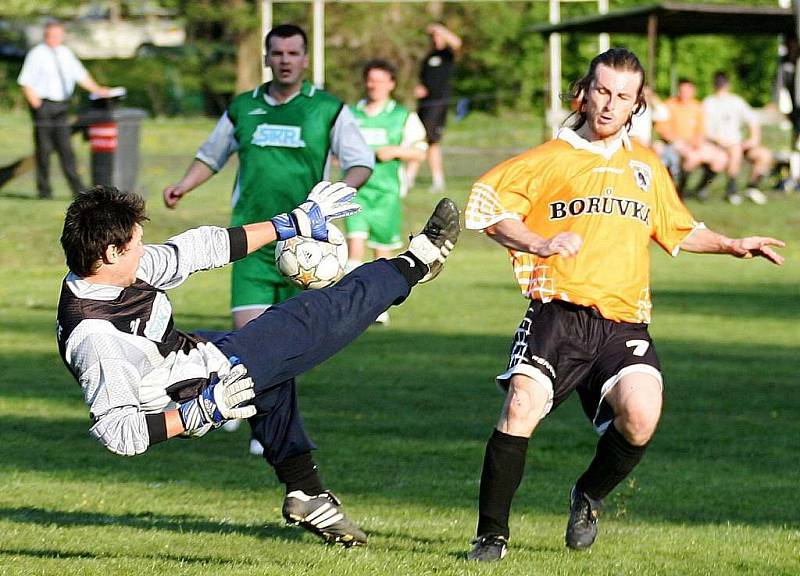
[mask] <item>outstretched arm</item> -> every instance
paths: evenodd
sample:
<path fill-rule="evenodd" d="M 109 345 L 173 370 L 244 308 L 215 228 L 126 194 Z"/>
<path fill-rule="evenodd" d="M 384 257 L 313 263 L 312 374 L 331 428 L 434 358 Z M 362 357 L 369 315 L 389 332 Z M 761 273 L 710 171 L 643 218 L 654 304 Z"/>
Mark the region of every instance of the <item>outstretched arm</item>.
<path fill-rule="evenodd" d="M 749 259 L 757 256 L 762 257 L 778 265 L 782 265 L 785 258 L 775 251 L 772 246 L 782 247 L 786 244 L 780 240 L 768 237 L 755 236 L 735 239 L 730 238 L 706 228 L 698 228 L 680 244 L 680 248 L 689 252 L 715 254 L 729 254 L 738 258 Z"/>
<path fill-rule="evenodd" d="M 87 73 L 85 77 L 80 81 L 78 83 L 80 86 L 89 92 L 100 96 L 106 98 L 110 95 L 110 88 L 99 84 L 96 81 L 91 75 Z"/>
<path fill-rule="evenodd" d="M 165 205 L 169 208 L 174 208 L 182 197 L 209 179 L 223 168 L 230 156 L 238 151 L 238 142 L 235 136 L 235 126 L 226 113 L 221 116 L 212 132 L 198 150 L 186 173 L 178 183 L 166 187 L 163 192 Z"/>
<path fill-rule="evenodd" d="M 550 238 L 545 238 L 528 229 L 521 221 L 510 218 L 506 218 L 486 228 L 485 231 L 489 237 L 507 248 L 536 255 L 542 257 L 548 257 L 557 254 L 565 258 L 575 256 L 582 246 L 582 239 L 579 235 L 572 232 L 561 232 Z"/>
<path fill-rule="evenodd" d="M 185 195 L 212 177 L 215 173 L 204 163 L 196 159 L 193 160 L 182 179 L 177 183 L 166 187 L 163 192 L 164 201 L 166 206 L 171 209 L 176 207 L 179 200 Z"/>

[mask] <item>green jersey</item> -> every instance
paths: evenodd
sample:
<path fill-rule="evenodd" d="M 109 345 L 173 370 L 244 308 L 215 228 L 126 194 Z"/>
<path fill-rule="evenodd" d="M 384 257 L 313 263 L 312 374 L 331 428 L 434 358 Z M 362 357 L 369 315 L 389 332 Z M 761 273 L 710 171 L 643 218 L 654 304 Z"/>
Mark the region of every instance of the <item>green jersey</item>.
<path fill-rule="evenodd" d="M 391 99 L 381 112 L 373 116 L 368 115 L 364 108 L 366 102 L 362 101 L 351 108 L 364 140 L 374 150 L 386 146 L 399 146 L 403 143 L 405 126 L 409 116 L 409 110 Z M 376 162 L 371 178 L 359 189 L 359 194 L 370 191 L 395 195 L 400 195 L 402 162 L 397 158 L 386 162 Z"/>
<path fill-rule="evenodd" d="M 340 100 L 305 81 L 297 95 L 282 103 L 277 102 L 268 95 L 269 83 L 235 97 L 211 134 L 197 152 L 196 158 L 215 172 L 220 170 L 232 154 L 239 153 L 239 164 L 234 191 L 231 223 L 235 226 L 267 220 L 279 213 L 290 211 L 305 200 L 311 188 L 326 177 L 330 162 L 330 153 L 335 154 L 344 171 L 354 166 L 373 167 L 374 153 L 365 144 L 349 111 Z M 233 265 L 232 284 L 232 309 L 236 310 L 273 304 L 283 300 L 294 292 L 274 265 L 274 243 L 266 246 Z"/>
<path fill-rule="evenodd" d="M 306 198 L 309 190 L 322 179 L 329 152 L 331 130 L 343 105 L 340 100 L 306 81 L 298 95 L 286 103 L 274 106 L 269 105 L 264 97 L 268 84 L 263 85 L 253 91 L 238 95 L 229 106 L 228 116 L 234 127 L 234 136 L 238 144 L 239 167 L 233 207 L 232 224 L 239 225 L 266 220 L 280 213 L 292 210 Z"/>

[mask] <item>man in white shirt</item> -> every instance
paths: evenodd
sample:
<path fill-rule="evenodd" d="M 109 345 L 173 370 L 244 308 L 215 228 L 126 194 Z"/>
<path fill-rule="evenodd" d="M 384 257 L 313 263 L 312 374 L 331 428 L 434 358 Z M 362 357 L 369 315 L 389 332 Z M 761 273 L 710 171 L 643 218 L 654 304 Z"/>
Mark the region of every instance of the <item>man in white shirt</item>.
<path fill-rule="evenodd" d="M 708 139 L 725 150 L 728 156 L 726 199 L 734 205 L 741 205 L 742 197 L 738 194 L 736 179 L 740 171 L 743 158 L 752 163 L 752 173 L 744 194 L 756 204 L 766 204 L 767 197 L 759 190 L 759 186 L 772 165 L 772 154 L 767 148 L 761 145 L 761 130 L 758 117 L 744 99 L 730 92 L 730 84 L 726 74 L 720 71 L 714 75 L 715 94 L 705 98 L 703 102 L 706 134 Z M 749 133 L 748 139 L 743 137 L 743 129 L 746 125 Z"/>
<path fill-rule="evenodd" d="M 63 45 L 64 33 L 63 25 L 57 21 L 50 21 L 45 26 L 44 41 L 29 51 L 17 80 L 30 107 L 33 120 L 38 194 L 40 198 L 52 198 L 52 190 L 49 177 L 49 157 L 54 149 L 58 154 L 62 169 L 74 195 L 78 194 L 83 188 L 77 170 L 74 152 L 70 142 L 71 131 L 67 117 L 69 101 L 76 84 L 88 91 L 106 97 L 109 93 L 109 88 L 98 84 L 91 76 L 71 50 Z"/>

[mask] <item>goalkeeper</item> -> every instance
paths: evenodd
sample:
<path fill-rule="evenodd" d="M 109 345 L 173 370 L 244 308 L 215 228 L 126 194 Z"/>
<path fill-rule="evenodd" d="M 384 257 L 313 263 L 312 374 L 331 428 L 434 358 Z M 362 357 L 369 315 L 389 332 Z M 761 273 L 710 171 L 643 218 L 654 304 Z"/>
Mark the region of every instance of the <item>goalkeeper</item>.
<path fill-rule="evenodd" d="M 158 245 L 142 244 L 142 225 L 147 219 L 142 198 L 99 185 L 79 196 L 67 209 L 61 240 L 69 271 L 62 284 L 58 309 L 57 338 L 61 357 L 82 388 L 93 422 L 89 434 L 114 453 L 131 456 L 143 453 L 153 445 L 177 436 L 198 438 L 232 418 L 245 418 L 268 411 L 291 413 L 287 405 L 276 402 L 276 390 L 301 373 L 325 361 L 366 329 L 384 309 L 405 299 L 414 285 L 437 276 L 459 233 L 458 210 L 450 200 L 442 199 L 419 235 L 412 237 L 407 251 L 396 258 L 365 264 L 328 289 L 306 292 L 271 308 L 249 323 L 212 343 L 175 328 L 167 291 L 183 283 L 193 272 L 224 266 L 273 241 L 301 235 L 327 241 L 326 221 L 352 214 L 360 208 L 351 202 L 356 191 L 342 183 L 319 183 L 300 207 L 266 221 L 228 229 L 210 226 L 191 229 Z M 287 494 L 283 507 L 284 517 L 326 539 L 346 546 L 366 543 L 366 535 L 340 511 L 340 502 L 322 486 L 319 477 L 301 474 L 287 479 Z"/>

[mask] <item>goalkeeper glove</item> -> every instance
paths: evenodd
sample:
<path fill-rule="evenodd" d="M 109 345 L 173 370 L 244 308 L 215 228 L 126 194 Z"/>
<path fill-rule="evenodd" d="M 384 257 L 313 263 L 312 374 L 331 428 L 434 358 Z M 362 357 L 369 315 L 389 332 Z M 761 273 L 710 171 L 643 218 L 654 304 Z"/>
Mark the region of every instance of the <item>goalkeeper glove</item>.
<path fill-rule="evenodd" d="M 211 381 L 198 397 L 179 405 L 179 410 L 184 427 L 187 432 L 197 431 L 203 428 L 217 428 L 227 420 L 239 418 L 248 418 L 256 414 L 256 407 L 251 405 L 241 407 L 241 404 L 252 399 L 255 395 L 253 381 L 247 374 L 246 368 L 240 364 L 236 364 L 225 376 L 219 379 L 214 374 Z"/>
<path fill-rule="evenodd" d="M 356 190 L 342 182 L 332 183 L 324 181 L 314 186 L 305 202 L 290 212 L 280 214 L 271 219 L 277 234 L 278 240 L 285 240 L 298 235 L 313 238 L 320 241 L 328 241 L 327 221 L 348 216 L 359 211 L 361 207 L 351 201 L 356 194 Z"/>

